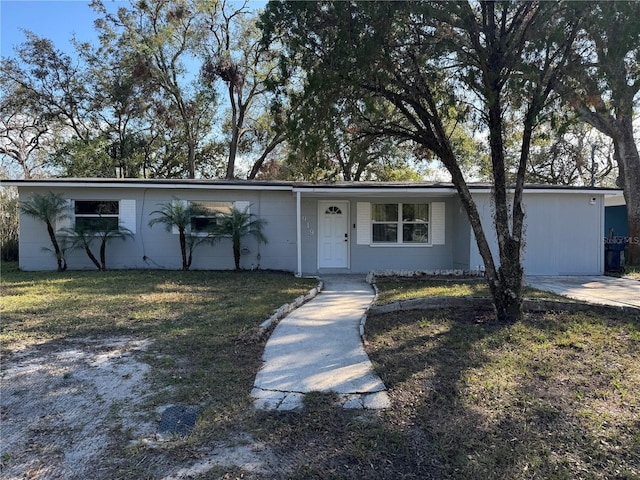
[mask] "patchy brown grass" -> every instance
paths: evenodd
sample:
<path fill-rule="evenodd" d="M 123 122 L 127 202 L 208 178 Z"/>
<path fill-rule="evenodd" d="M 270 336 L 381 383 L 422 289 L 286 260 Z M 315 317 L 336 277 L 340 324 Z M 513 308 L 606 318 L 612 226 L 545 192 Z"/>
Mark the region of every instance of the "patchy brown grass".
<path fill-rule="evenodd" d="M 96 478 L 151 478 L 165 464 L 193 458 L 194 452 L 213 441 L 235 435 L 239 425 L 253 411 L 250 393 L 256 373 L 260 367 L 264 342 L 244 342 L 245 334 L 255 328 L 278 308 L 316 285 L 316 280 L 298 279 L 289 274 L 266 272 L 186 272 L 164 271 L 56 272 L 23 272 L 4 264 L 1 282 L 2 293 L 0 341 L 2 345 L 3 364 L 28 352 L 57 351 L 71 339 L 96 340 L 115 337 L 150 341 L 146 352 L 137 354 L 136 359 L 152 366 L 147 389 L 152 395 L 140 409 L 152 414 L 158 406 L 170 404 L 198 405 L 203 409 L 195 430 L 188 442 L 169 443 L 160 450 L 141 447 L 130 448 L 128 438 L 114 426 L 109 438 L 110 454 L 103 456 L 100 473 L 94 472 Z M 12 452 L 5 452 L 1 463 L 11 462 Z"/>
<path fill-rule="evenodd" d="M 640 397 L 640 365 L 637 360 L 640 349 L 640 315 L 620 315 L 613 310 L 607 314 L 530 314 L 521 322 L 508 326 L 479 318 L 473 311 L 411 312 L 370 316 L 367 322 L 369 356 L 388 387 L 393 406 L 385 420 L 406 437 L 413 455 L 426 459 L 419 474 L 428 478 L 637 478 L 640 473 Z"/>
<path fill-rule="evenodd" d="M 480 297 L 489 297 L 489 291 L 486 281 L 481 278 L 449 278 L 445 279 L 436 277 L 418 278 L 409 278 L 389 277 L 377 279 L 376 283 L 379 289 L 377 304 L 381 305 L 403 300 L 417 298 L 446 296 L 447 297 L 461 297 L 465 296 Z M 567 299 L 560 295 L 535 289 L 525 286 L 523 290 L 523 297 L 533 299 Z"/>
<path fill-rule="evenodd" d="M 149 347 L 135 358 L 151 366 L 153 399 L 141 407 L 151 411 L 161 403 L 200 404 L 204 409 L 190 438 L 158 446 L 132 442 L 131 433 L 122 427 L 109 433 L 110 452 L 94 465 L 94 479 L 173 478 L 184 467 L 198 467 L 181 477 L 200 479 L 528 479 L 640 479 L 640 314 L 624 314 L 603 308 L 586 313 L 534 314 L 515 324 L 498 324 L 486 315 L 465 309 L 370 314 L 366 326 L 368 353 L 388 388 L 393 407 L 383 412 L 342 410 L 331 394 L 308 394 L 302 412 L 254 412 L 249 394 L 262 355 L 263 343 L 245 343 L 239 339 L 281 304 L 290 301 L 315 283 L 282 275 L 199 272 L 102 272 L 30 273 L 2 271 L 2 328 L 0 335 L 5 356 L 11 358 L 24 347 L 56 345 L 69 339 L 122 337 L 151 340 Z M 425 296 L 424 283 L 401 282 L 399 295 Z M 206 463 L 222 451 L 236 453 L 220 464 Z M 392 287 L 380 282 L 381 298 L 393 298 Z M 472 285 L 464 295 L 482 295 L 482 285 Z M 6 454 L 0 462 L 10 466 L 13 458 Z M 444 285 L 448 293 L 459 289 L 449 282 Z M 261 468 L 249 468 L 252 461 Z"/>

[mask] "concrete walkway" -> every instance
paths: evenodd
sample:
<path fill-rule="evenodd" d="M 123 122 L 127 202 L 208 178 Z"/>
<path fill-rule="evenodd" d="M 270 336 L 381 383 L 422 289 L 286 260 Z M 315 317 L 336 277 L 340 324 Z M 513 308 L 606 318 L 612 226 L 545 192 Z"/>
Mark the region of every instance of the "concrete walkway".
<path fill-rule="evenodd" d="M 256 408 L 265 409 L 290 410 L 301 407 L 304 394 L 310 392 L 337 392 L 344 408 L 387 408 L 390 404 L 383 382 L 374 372 L 370 361 L 364 350 L 359 332 L 360 320 L 374 298 L 371 286 L 367 284 L 362 276 L 345 275 L 323 276 L 324 289 L 318 296 L 282 319 L 273 332 L 266 345 L 263 357 L 265 363 L 256 377 L 252 394 Z"/>
<path fill-rule="evenodd" d="M 627 307 L 640 308 L 640 281 L 630 279 L 602 276 L 529 276 L 524 279 L 526 284 L 538 289 L 557 293 L 575 299 L 591 303 Z"/>

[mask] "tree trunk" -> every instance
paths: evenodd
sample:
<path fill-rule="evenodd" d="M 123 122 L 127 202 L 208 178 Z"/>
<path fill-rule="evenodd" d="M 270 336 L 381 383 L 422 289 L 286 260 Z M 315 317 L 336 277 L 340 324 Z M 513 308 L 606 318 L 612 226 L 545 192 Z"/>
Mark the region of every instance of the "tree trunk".
<path fill-rule="evenodd" d="M 493 179 L 494 224 L 498 245 L 500 264 L 495 278 L 489 280 L 498 322 L 514 322 L 520 320 L 523 312 L 521 295 L 523 271 L 521 263 L 520 252 L 523 216 L 521 205 L 521 191 L 514 198 L 519 201 L 512 210 L 514 229 L 511 228 L 507 184 L 508 180 L 505 165 L 503 137 L 502 106 L 500 99 L 500 90 L 493 80 L 488 80 L 493 89 L 486 95 L 489 108 L 489 132 Z M 523 189 L 523 182 L 521 178 L 517 186 Z M 524 176 L 524 170 L 520 169 L 518 173 Z"/>
<path fill-rule="evenodd" d="M 188 140 L 188 173 L 190 179 L 195 179 L 195 164 L 196 142 L 192 140 Z"/>
<path fill-rule="evenodd" d="M 235 268 L 236 270 L 240 270 L 240 243 L 239 239 L 233 239 L 233 252 L 234 256 Z"/>
<path fill-rule="evenodd" d="M 228 158 L 227 169 L 225 179 L 230 180 L 235 178 L 235 162 L 237 154 L 238 138 L 238 131 L 236 127 L 233 128 L 232 138 L 230 142 L 229 149 L 229 154 Z"/>
<path fill-rule="evenodd" d="M 522 268 L 520 264 L 519 243 L 510 241 L 505 243 L 506 248 L 501 251 L 501 266 L 496 269 L 492 253 L 482 225 L 480 216 L 475 203 L 461 171 L 456 162 L 455 154 L 449 151 L 447 156 L 439 155 L 443 162 L 452 176 L 452 181 L 457 190 L 462 204 L 465 209 L 470 224 L 475 237 L 479 252 L 483 260 L 485 269 L 485 275 L 494 304 L 497 320 L 503 322 L 514 322 L 520 319 L 522 314 L 522 300 L 521 296 L 522 284 Z"/>
<path fill-rule="evenodd" d="M 48 233 L 54 249 L 54 253 L 56 257 L 57 265 L 57 271 L 61 272 L 66 270 L 66 261 L 64 261 L 63 256 L 56 237 L 54 229 L 51 223 L 48 220 L 46 223 Z"/>
<path fill-rule="evenodd" d="M 103 238 L 101 242 L 99 254 L 100 256 L 100 265 L 101 265 L 100 269 L 104 271 L 106 270 L 106 247 L 107 239 Z"/>
<path fill-rule="evenodd" d="M 238 99 L 235 98 L 236 88 L 232 81 L 230 82 L 228 87 L 229 97 L 232 113 L 231 123 L 232 133 L 229 145 L 229 154 L 225 179 L 235 179 L 235 162 L 237 154 L 237 149 L 241 130 L 244 120 L 244 109 L 242 103 L 242 90 L 240 87 L 237 93 Z"/>
<path fill-rule="evenodd" d="M 522 288 L 523 270 L 520 259 L 520 242 L 510 238 L 506 242 L 501 253 L 501 263 L 497 273 L 497 279 L 493 286 L 490 286 L 496 310 L 497 320 L 505 322 L 516 322 L 522 318 L 523 311 Z"/>
<path fill-rule="evenodd" d="M 187 260 L 186 244 L 186 240 L 185 233 L 183 229 L 180 229 L 179 234 L 179 238 L 181 251 L 182 261 L 182 269 L 186 272 L 189 268 L 189 264 Z"/>
<path fill-rule="evenodd" d="M 640 158 L 637 146 L 634 141 L 632 119 L 628 117 L 620 120 L 620 136 L 614 139 L 615 152 L 621 174 L 628 219 L 628 241 L 626 264 L 636 266 L 640 265 Z"/>
<path fill-rule="evenodd" d="M 88 244 L 86 245 L 85 246 L 85 251 L 90 259 L 96 267 L 98 270 L 102 270 L 100 262 L 98 261 L 93 253 L 90 248 Z"/>

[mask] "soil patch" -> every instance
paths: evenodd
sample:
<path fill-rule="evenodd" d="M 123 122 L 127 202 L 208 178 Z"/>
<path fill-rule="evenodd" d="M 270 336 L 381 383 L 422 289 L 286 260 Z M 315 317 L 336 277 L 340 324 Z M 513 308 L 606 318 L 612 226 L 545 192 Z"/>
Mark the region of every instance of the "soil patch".
<path fill-rule="evenodd" d="M 1 382 L 2 442 L 0 449 L 4 478 L 84 478 L 95 477 L 95 462 L 109 446 L 113 429 L 129 432 L 132 437 L 143 437 L 153 434 L 156 424 L 138 408 L 147 395 L 146 378 L 150 366 L 135 359 L 134 354 L 144 351 L 150 342 L 146 340 L 112 338 L 104 340 L 72 339 L 63 342 L 42 344 L 16 353 L 3 367 Z"/>
<path fill-rule="evenodd" d="M 96 340 L 80 338 L 31 346 L 15 353 L 3 362 L 0 386 L 2 393 L 0 404 L 2 431 L 0 447 L 2 479 L 110 479 L 114 476 L 132 478 L 136 471 L 150 478 L 174 479 L 195 478 L 217 468 L 223 471 L 236 470 L 245 478 L 269 473 L 273 467 L 269 448 L 244 437 L 193 452 L 184 443 L 183 438 L 167 439 L 157 435 L 160 418 L 157 411 L 150 403 L 153 393 L 150 382 L 150 366 L 140 359 L 150 345 L 150 340 L 119 337 Z M 127 464 L 127 448 L 136 453 L 137 468 Z"/>

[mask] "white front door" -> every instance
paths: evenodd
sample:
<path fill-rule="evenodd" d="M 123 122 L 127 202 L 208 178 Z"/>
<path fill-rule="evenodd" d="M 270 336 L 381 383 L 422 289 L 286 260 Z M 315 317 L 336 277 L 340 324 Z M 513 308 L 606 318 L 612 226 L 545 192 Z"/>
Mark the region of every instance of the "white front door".
<path fill-rule="evenodd" d="M 328 201 L 319 201 L 318 205 L 319 209 L 318 216 L 319 220 L 318 239 L 319 244 L 318 247 L 318 264 L 319 268 L 348 268 L 349 234 L 349 202 L 343 201 L 330 202 Z"/>

